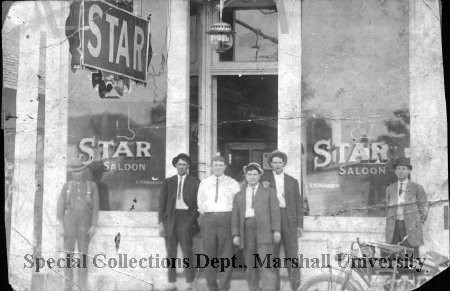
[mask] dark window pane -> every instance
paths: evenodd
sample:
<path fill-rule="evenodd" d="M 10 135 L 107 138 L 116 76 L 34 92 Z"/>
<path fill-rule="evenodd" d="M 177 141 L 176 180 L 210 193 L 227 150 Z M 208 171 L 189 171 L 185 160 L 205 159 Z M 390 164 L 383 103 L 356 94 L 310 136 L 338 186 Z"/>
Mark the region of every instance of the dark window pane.
<path fill-rule="evenodd" d="M 190 77 L 190 107 L 189 105 L 190 111 L 190 135 L 189 154 L 192 163 L 190 167 L 190 174 L 194 176 L 198 176 L 198 128 L 199 130 L 198 123 L 198 92 L 198 77 Z"/>
<path fill-rule="evenodd" d="M 223 21 L 231 24 L 235 32 L 234 37 L 234 43 L 232 48 L 228 52 L 220 54 L 220 61 L 256 61 L 260 62 L 269 61 L 278 61 L 278 17 L 277 12 L 273 9 L 243 10 L 229 9 L 225 9 L 223 13 Z"/>

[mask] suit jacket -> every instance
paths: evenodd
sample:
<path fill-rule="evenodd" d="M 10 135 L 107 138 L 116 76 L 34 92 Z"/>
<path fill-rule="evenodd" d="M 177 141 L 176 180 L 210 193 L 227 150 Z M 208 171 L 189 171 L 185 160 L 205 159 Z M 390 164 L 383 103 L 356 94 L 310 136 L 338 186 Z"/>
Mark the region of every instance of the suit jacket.
<path fill-rule="evenodd" d="M 178 181 L 177 174 L 164 180 L 159 199 L 159 209 L 158 222 L 163 223 L 166 235 L 169 236 L 174 233 L 175 217 L 175 208 L 178 185 Z M 197 204 L 197 195 L 199 184 L 198 179 L 192 176 L 187 175 L 184 182 L 183 189 L 183 199 L 187 206 L 193 217 L 193 223 L 192 228 L 193 235 L 200 231 L 196 220 L 199 214 Z"/>
<path fill-rule="evenodd" d="M 403 195 L 405 195 L 404 200 L 404 205 L 403 209 L 405 226 L 408 237 L 407 240 L 411 246 L 415 247 L 423 245 L 423 239 L 422 224 L 425 220 L 427 216 L 427 209 L 426 205 L 427 201 L 426 195 L 423 187 L 416 183 L 409 181 Z M 395 222 L 397 217 L 398 199 L 398 183 L 395 183 L 388 186 L 386 190 L 386 203 L 387 207 L 386 230 L 385 234 L 386 236 L 386 243 L 391 243 L 394 234 Z"/>
<path fill-rule="evenodd" d="M 299 227 L 303 228 L 303 196 L 299 188 L 299 184 L 297 180 L 288 174 L 284 173 L 284 190 L 286 205 L 286 209 L 289 223 L 289 227 L 293 232 L 297 232 L 297 228 Z M 276 184 L 273 171 L 265 175 L 264 175 L 261 181 L 268 181 L 271 187 L 276 190 Z"/>
<path fill-rule="evenodd" d="M 265 188 L 260 184 L 255 194 L 254 209 L 257 232 L 257 243 L 264 243 L 273 244 L 273 231 L 280 231 L 281 227 L 280 211 L 278 201 L 275 190 L 271 188 Z M 237 236 L 241 238 L 240 248 L 243 248 L 245 236 L 244 235 L 245 216 L 246 206 L 246 184 L 235 196 L 233 200 L 233 204 L 231 221 L 232 237 Z"/>

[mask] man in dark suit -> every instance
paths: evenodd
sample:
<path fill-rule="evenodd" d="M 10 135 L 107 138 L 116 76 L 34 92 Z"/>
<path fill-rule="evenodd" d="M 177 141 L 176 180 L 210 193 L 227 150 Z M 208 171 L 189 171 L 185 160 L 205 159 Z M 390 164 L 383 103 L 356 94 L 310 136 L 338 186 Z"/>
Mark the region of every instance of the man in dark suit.
<path fill-rule="evenodd" d="M 398 182 L 388 185 L 386 192 L 387 213 L 386 222 L 386 243 L 403 245 L 414 249 L 413 253 L 414 257 L 419 257 L 419 247 L 424 244 L 423 239 L 422 225 L 427 217 L 427 198 L 423 187 L 416 183 L 410 181 L 410 174 L 412 167 L 410 163 L 410 159 L 404 157 L 400 157 L 394 162 L 394 167 Z"/>
<path fill-rule="evenodd" d="M 275 246 L 274 255 L 278 258 L 282 244 L 285 251 L 285 257 L 290 258 L 298 258 L 298 237 L 302 235 L 303 221 L 303 201 L 298 181 L 294 178 L 284 172 L 284 168 L 287 162 L 287 155 L 281 151 L 275 150 L 268 156 L 267 161 L 272 166 L 273 171 L 262 178 L 264 187 L 270 186 L 276 190 L 278 200 L 280 208 L 281 222 L 281 243 Z M 288 273 L 292 290 L 297 290 L 300 285 L 300 268 L 292 268 L 292 263 L 287 263 Z M 277 273 L 277 285 L 275 290 L 280 290 L 280 272 L 278 268 Z"/>
<path fill-rule="evenodd" d="M 258 255 L 261 262 L 266 261 L 272 261 L 271 255 L 273 254 L 274 244 L 278 244 L 281 238 L 280 231 L 280 213 L 276 193 L 273 188 L 264 188 L 259 182 L 261 176 L 263 171 L 258 163 L 249 163 L 244 169 L 246 183 L 241 191 L 236 194 L 233 200 L 232 219 L 232 230 L 233 244 L 238 247 L 243 248 L 244 258 L 246 266 L 246 278 L 250 291 L 264 290 L 271 291 L 275 290 L 276 280 L 276 276 L 274 270 L 265 266 L 260 266 L 256 259 Z M 261 278 L 261 288 L 259 283 Z M 265 258 L 269 255 L 268 259 Z"/>
<path fill-rule="evenodd" d="M 194 278 L 192 238 L 199 230 L 197 222 L 197 218 L 199 214 L 197 210 L 197 194 L 199 183 L 198 179 L 187 174 L 191 162 L 188 155 L 181 153 L 172 160 L 172 164 L 177 170 L 177 175 L 166 179 L 163 183 L 159 201 L 159 214 L 158 216 L 160 236 L 165 237 L 167 257 L 172 260 L 177 257 L 177 247 L 179 243 L 183 252 L 183 257 L 189 259 L 189 267 L 184 269 L 186 281 L 189 284 L 187 290 L 193 290 Z M 170 285 L 168 289 L 172 291 L 177 290 L 176 284 L 176 266 L 172 265 L 168 270 L 168 280 Z"/>

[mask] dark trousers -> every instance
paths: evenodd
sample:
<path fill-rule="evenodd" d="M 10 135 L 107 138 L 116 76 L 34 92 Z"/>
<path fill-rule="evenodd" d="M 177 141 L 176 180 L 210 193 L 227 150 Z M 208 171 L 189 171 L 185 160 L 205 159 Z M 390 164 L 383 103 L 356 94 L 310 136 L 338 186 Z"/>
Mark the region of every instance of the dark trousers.
<path fill-rule="evenodd" d="M 407 234 L 406 228 L 404 220 L 396 220 L 392 242 L 392 244 L 397 244 L 403 240 Z M 417 258 L 419 257 L 419 247 L 414 247 L 409 244 L 407 239 L 405 239 L 400 245 L 414 249 L 414 251 L 412 252 L 408 252 L 409 257 L 413 256 Z"/>
<path fill-rule="evenodd" d="M 88 250 L 90 239 L 88 233 L 88 231 L 91 226 L 91 217 L 92 217 L 90 209 L 81 207 L 77 208 L 73 207 L 67 210 L 64 217 L 64 251 L 69 254 L 71 263 L 74 257 L 75 242 L 77 242 L 78 252 L 80 255 L 84 254 L 88 255 Z M 83 290 L 87 290 L 87 275 L 88 271 L 87 268 L 82 267 L 80 268 L 76 268 L 78 271 L 78 280 L 77 285 Z M 72 290 L 73 284 L 73 268 L 65 268 L 64 271 L 66 277 L 65 284 L 65 290 Z"/>
<path fill-rule="evenodd" d="M 276 275 L 274 269 L 263 267 L 265 266 L 260 267 L 256 260 L 255 255 L 258 254 L 262 263 L 268 254 L 273 254 L 273 244 L 257 244 L 257 233 L 256 222 L 254 218 L 245 218 L 244 239 L 244 258 L 247 269 L 245 270 L 247 283 L 248 283 L 249 291 L 253 291 L 264 290 L 271 291 L 275 290 L 276 280 Z M 260 280 L 262 284 L 259 284 Z"/>
<path fill-rule="evenodd" d="M 285 253 L 285 258 L 298 258 L 298 242 L 297 229 L 294 230 L 289 227 L 289 223 L 286 208 L 280 208 L 281 220 L 281 243 L 274 246 L 274 256 L 278 258 L 279 256 L 281 245 L 283 245 Z M 288 269 L 288 274 L 292 290 L 297 290 L 300 285 L 300 268 L 293 268 L 290 260 L 287 265 Z M 276 273 L 277 277 L 276 286 L 276 290 L 280 290 L 280 270 L 277 268 Z"/>
<path fill-rule="evenodd" d="M 205 213 L 203 219 L 201 227 L 202 231 L 202 241 L 204 253 L 210 260 L 214 258 L 227 258 L 231 259 L 233 255 L 233 248 L 231 234 L 231 212 L 213 212 L 211 213 Z M 224 272 L 218 272 L 217 268 L 215 268 L 208 266 L 205 271 L 206 280 L 210 291 L 225 290 L 229 290 L 232 272 L 232 267 L 226 268 Z"/>
<path fill-rule="evenodd" d="M 192 237 L 192 225 L 196 218 L 187 210 L 175 210 L 175 223 L 174 230 L 172 234 L 167 234 L 165 241 L 167 253 L 167 256 L 171 261 L 175 258 L 177 258 L 177 248 L 179 243 L 183 253 L 183 257 L 189 259 L 189 265 L 184 271 L 186 282 L 190 283 L 194 281 L 193 253 L 192 246 L 193 248 Z M 176 281 L 176 265 L 172 265 L 168 270 L 168 281 L 172 283 Z"/>

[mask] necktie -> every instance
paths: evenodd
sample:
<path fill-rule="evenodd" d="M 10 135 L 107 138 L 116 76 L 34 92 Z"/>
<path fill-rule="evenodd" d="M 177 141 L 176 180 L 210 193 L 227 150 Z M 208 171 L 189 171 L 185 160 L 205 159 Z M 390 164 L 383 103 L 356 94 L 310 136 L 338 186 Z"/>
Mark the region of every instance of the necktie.
<path fill-rule="evenodd" d="M 398 220 L 404 220 L 403 211 L 403 206 L 400 204 L 398 207 Z M 400 198 L 404 191 L 403 188 L 403 183 L 400 183 L 399 196 Z"/>
<path fill-rule="evenodd" d="M 216 192 L 215 199 L 215 203 L 217 203 L 218 199 L 219 182 L 219 178 L 217 178 L 216 181 Z"/>
<path fill-rule="evenodd" d="M 179 177 L 179 181 L 177 193 L 177 199 L 181 199 L 181 195 L 182 181 L 182 177 Z"/>
<path fill-rule="evenodd" d="M 400 197 L 403 193 L 403 183 L 400 183 L 399 195 Z"/>
<path fill-rule="evenodd" d="M 283 179 L 281 175 L 282 174 L 276 174 L 276 188 L 278 193 L 281 193 L 282 198 L 284 199 L 285 197 L 284 191 L 283 187 L 284 188 L 282 184 L 282 179 Z"/>
<path fill-rule="evenodd" d="M 255 189 L 256 188 L 252 187 L 252 203 L 251 207 L 253 210 L 254 206 L 255 194 Z"/>

